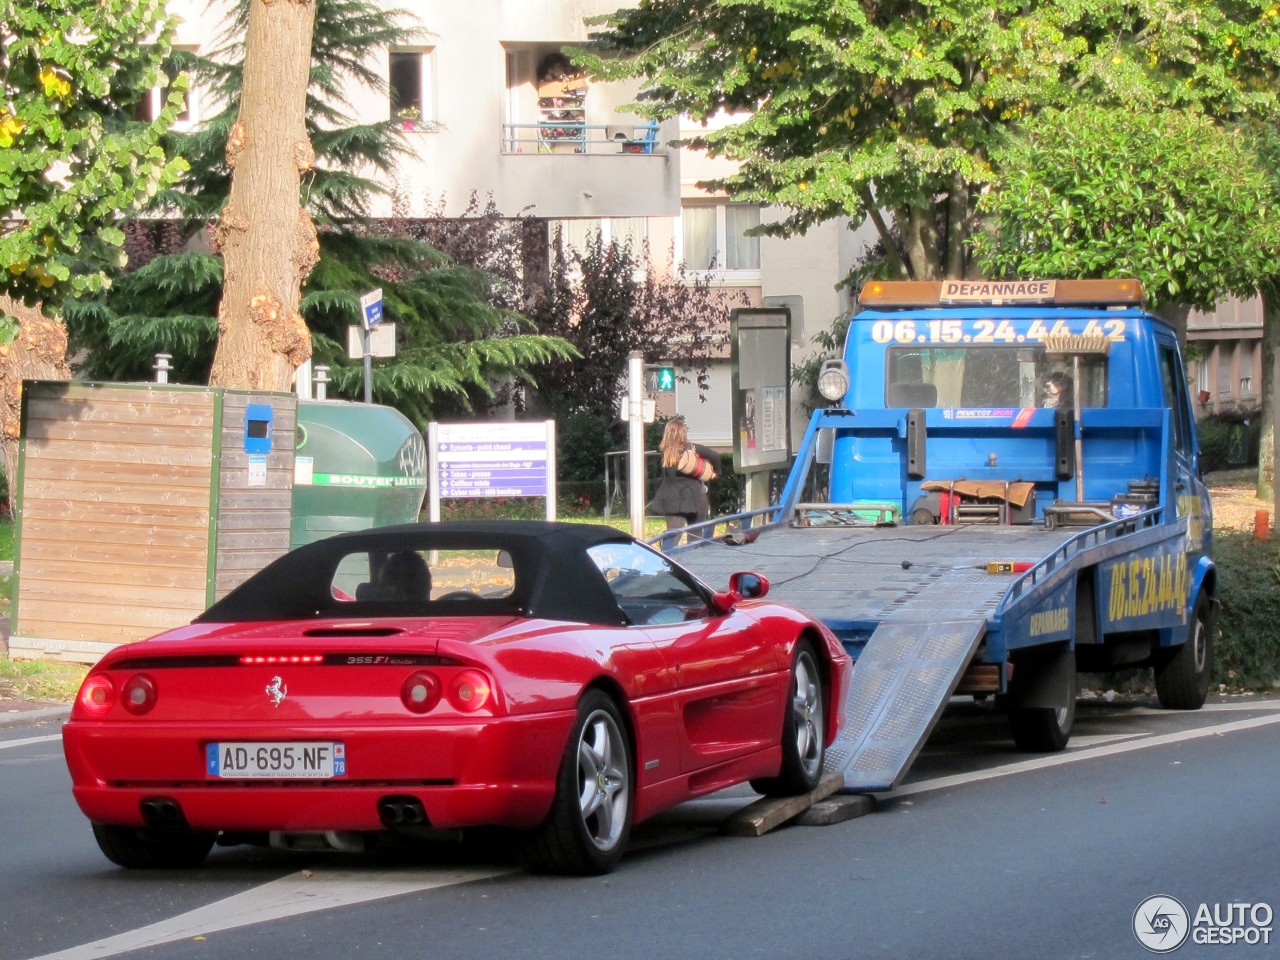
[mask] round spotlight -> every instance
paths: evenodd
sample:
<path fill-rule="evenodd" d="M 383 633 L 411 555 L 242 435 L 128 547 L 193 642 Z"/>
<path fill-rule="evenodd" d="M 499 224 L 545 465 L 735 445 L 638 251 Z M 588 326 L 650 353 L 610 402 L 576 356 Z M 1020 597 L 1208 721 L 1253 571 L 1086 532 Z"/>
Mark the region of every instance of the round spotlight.
<path fill-rule="evenodd" d="M 847 368 L 843 360 L 827 360 L 822 365 L 820 369 L 817 382 L 818 390 L 822 397 L 830 402 L 841 401 L 848 391 L 850 382 Z"/>

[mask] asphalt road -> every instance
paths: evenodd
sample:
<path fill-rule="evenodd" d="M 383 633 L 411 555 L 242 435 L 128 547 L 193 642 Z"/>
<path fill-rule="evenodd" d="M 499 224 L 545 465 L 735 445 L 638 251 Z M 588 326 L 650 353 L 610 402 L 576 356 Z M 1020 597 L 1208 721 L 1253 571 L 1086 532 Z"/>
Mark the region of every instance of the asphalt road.
<path fill-rule="evenodd" d="M 1081 701 L 1073 743 L 1065 754 L 1034 757 L 1014 752 L 993 709 L 965 702 L 953 705 L 900 791 L 883 797 L 871 815 L 827 827 L 788 826 L 758 839 L 723 836 L 718 821 L 753 798 L 743 789 L 686 805 L 636 831 L 632 850 L 615 873 L 602 878 L 564 879 L 528 876 L 507 857 L 500 838 L 379 855 L 318 855 L 238 848 L 218 849 L 198 871 L 145 873 L 119 870 L 103 859 L 71 798 L 54 720 L 0 726 L 0 960 L 40 958 L 278 958 L 558 958 L 592 954 L 615 960 L 666 958 L 1123 958 L 1152 956 L 1134 934 L 1135 910 L 1154 894 L 1174 896 L 1191 912 L 1245 902 L 1280 912 L 1280 877 L 1275 850 L 1280 773 L 1280 698 L 1216 701 L 1195 714 L 1158 711 L 1145 702 Z M 1189 938 L 1174 956 L 1273 957 L 1275 944 L 1204 945 Z"/>

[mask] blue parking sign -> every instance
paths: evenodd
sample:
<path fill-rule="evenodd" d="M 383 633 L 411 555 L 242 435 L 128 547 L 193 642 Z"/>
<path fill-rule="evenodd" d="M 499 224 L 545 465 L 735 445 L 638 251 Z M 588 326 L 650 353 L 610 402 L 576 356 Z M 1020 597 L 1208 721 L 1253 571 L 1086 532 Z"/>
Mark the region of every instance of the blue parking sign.
<path fill-rule="evenodd" d="M 382 289 L 378 288 L 362 296 L 360 301 L 362 312 L 362 317 L 365 328 L 370 330 L 377 326 L 382 320 Z"/>

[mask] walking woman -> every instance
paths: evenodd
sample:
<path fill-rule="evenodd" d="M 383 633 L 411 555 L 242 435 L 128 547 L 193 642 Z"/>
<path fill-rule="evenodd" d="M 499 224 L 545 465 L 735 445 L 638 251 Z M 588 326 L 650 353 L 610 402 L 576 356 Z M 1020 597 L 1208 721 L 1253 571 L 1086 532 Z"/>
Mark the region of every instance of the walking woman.
<path fill-rule="evenodd" d="M 678 417 L 667 421 L 659 448 L 661 467 L 661 480 L 655 496 L 647 508 L 648 513 L 665 517 L 667 531 L 678 531 L 662 537 L 661 546 L 663 550 L 669 550 L 681 541 L 680 529 L 689 524 L 708 520 L 710 513 L 710 503 L 705 480 L 712 479 L 720 473 L 720 455 L 710 448 L 690 442 L 686 422 Z M 696 461 L 691 453 L 704 462 L 699 468 L 687 467 L 687 473 L 680 470 L 682 456 L 686 458 L 686 464 Z M 707 539 L 711 530 L 706 529 L 689 534 L 690 539 Z"/>

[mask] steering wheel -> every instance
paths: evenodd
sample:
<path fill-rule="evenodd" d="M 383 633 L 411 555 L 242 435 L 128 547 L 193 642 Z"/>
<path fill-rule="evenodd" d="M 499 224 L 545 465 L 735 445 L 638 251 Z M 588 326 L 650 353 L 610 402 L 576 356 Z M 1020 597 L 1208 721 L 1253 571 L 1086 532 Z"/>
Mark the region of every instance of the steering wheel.
<path fill-rule="evenodd" d="M 473 592 L 464 590 L 453 591 L 436 598 L 436 602 L 452 602 L 466 600 L 478 600 L 482 599 L 479 595 Z"/>

